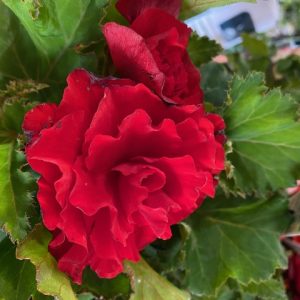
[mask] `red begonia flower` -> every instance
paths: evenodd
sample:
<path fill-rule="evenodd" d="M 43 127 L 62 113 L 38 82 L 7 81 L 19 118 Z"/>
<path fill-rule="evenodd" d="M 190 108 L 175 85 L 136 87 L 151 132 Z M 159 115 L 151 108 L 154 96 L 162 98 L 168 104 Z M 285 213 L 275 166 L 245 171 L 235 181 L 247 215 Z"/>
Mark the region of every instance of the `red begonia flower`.
<path fill-rule="evenodd" d="M 58 268 L 69 274 L 76 283 L 80 283 L 83 269 L 88 265 L 101 277 L 111 278 L 123 271 L 122 261 L 126 259 L 133 261 L 139 261 L 139 251 L 157 238 L 166 239 L 171 237 L 170 226 L 181 221 L 199 207 L 206 196 L 214 197 L 216 181 L 215 177 L 224 167 L 224 151 L 220 140 L 225 123 L 219 116 L 206 114 L 202 106 L 171 106 L 166 104 L 143 84 L 135 84 L 128 80 L 99 79 L 84 70 L 74 70 L 67 79 L 68 85 L 59 106 L 43 104 L 36 107 L 27 113 L 23 125 L 24 130 L 29 139 L 26 149 L 27 160 L 32 168 L 40 175 L 38 197 L 44 224 L 54 234 L 49 249 L 58 261 Z"/>
<path fill-rule="evenodd" d="M 200 87 L 200 73 L 192 63 L 186 49 L 192 31 L 184 24 L 171 15 L 157 8 L 149 8 L 137 17 L 130 27 L 123 26 L 112 22 L 105 24 L 103 28 L 103 32 L 108 44 L 111 56 L 118 72 L 123 75 L 137 82 L 141 82 L 157 93 L 159 96 L 167 102 L 181 105 L 186 104 L 198 104 L 202 102 L 203 98 L 203 93 Z"/>

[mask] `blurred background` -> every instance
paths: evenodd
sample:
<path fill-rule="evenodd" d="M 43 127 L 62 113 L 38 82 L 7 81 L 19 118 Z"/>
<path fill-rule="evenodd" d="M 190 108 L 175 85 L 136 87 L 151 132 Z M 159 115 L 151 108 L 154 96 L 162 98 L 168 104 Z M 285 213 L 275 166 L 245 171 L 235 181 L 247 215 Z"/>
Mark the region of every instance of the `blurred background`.
<path fill-rule="evenodd" d="M 263 34 L 272 39 L 272 41 L 278 48 L 285 48 L 287 47 L 294 48 L 300 45 L 299 27 L 300 23 L 299 14 L 300 0 L 257 0 L 257 3 L 250 3 L 242 2 L 217 8 L 210 9 L 204 12 L 186 20 L 186 24 L 190 27 L 200 36 L 207 36 L 221 44 L 224 49 L 230 49 L 242 43 L 242 33 L 252 33 Z"/>
<path fill-rule="evenodd" d="M 211 44 L 210 50 L 206 47 L 205 51 L 215 51 L 216 55 L 211 63 L 203 64 L 199 61 L 202 77 L 202 87 L 205 91 L 206 99 L 216 105 L 220 105 L 225 101 L 227 83 L 234 72 L 245 75 L 250 71 L 260 71 L 266 74 L 266 83 L 270 88 L 279 87 L 293 96 L 295 100 L 300 102 L 300 0 L 257 0 L 256 3 L 241 2 L 230 5 L 209 9 L 195 16 L 186 19 L 186 24 L 193 29 L 195 36 L 209 39 Z M 200 43 L 192 49 L 196 52 L 202 51 Z M 220 86 L 224 85 L 223 93 L 215 85 L 217 80 Z M 224 49 L 221 53 L 219 47 Z"/>

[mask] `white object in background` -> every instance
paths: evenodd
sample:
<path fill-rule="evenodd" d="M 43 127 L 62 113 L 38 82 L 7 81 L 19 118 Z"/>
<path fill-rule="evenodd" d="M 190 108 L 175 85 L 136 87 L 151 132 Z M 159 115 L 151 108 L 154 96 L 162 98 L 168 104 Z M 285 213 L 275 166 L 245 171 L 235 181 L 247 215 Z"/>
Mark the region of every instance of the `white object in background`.
<path fill-rule="evenodd" d="M 242 2 L 221 7 L 209 9 L 205 12 L 200 14 L 185 21 L 185 23 L 201 36 L 206 36 L 217 41 L 226 49 L 230 48 L 242 42 L 240 35 L 243 32 L 254 32 L 261 33 L 270 30 L 276 26 L 280 18 L 280 8 L 278 0 L 257 0 L 257 3 L 248 3 Z"/>

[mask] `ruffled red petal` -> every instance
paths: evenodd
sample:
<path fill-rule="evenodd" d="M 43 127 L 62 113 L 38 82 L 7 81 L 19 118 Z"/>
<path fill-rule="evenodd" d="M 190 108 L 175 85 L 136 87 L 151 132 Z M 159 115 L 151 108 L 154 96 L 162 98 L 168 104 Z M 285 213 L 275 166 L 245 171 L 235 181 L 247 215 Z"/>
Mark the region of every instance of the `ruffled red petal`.
<path fill-rule="evenodd" d="M 197 209 L 207 196 L 214 197 L 216 181 L 215 176 L 224 168 L 224 151 L 218 137 L 225 126 L 222 119 L 215 115 L 206 115 L 202 105 L 176 106 L 167 105 L 156 95 L 143 84 L 135 84 L 127 80 L 99 79 L 84 70 L 75 70 L 68 78 L 68 85 L 61 103 L 55 110 L 55 115 L 52 109 L 37 108 L 28 113 L 24 127 L 31 129 L 35 137 L 26 147 L 26 156 L 31 167 L 40 174 L 38 198 L 45 226 L 53 232 L 53 239 L 49 245 L 49 250 L 57 259 L 59 268 L 70 275 L 75 283 L 80 283 L 83 269 L 89 265 L 100 277 L 111 278 L 122 272 L 124 259 L 135 261 L 139 260 L 139 251 L 157 238 L 166 239 L 171 237 L 170 226 L 179 222 Z M 46 126 L 30 126 L 37 120 L 48 120 L 48 114 L 51 121 Z"/>

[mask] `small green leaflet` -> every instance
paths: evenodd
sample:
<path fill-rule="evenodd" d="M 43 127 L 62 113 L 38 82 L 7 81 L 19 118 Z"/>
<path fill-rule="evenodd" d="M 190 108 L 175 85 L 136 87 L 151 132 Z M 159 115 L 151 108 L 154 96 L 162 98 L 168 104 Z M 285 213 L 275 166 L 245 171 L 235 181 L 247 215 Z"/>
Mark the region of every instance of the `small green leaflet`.
<path fill-rule="evenodd" d="M 201 86 L 203 90 L 205 97 L 205 103 L 209 102 L 218 107 L 223 106 L 223 105 L 227 98 L 228 81 L 231 81 L 232 75 L 228 71 L 223 64 L 212 62 L 210 62 L 205 64 L 200 67 L 201 79 Z"/>
<path fill-rule="evenodd" d="M 30 206 L 31 206 L 32 198 L 29 191 L 33 184 L 33 180 L 30 173 L 21 171 L 21 168 L 25 161 L 23 153 L 15 149 L 15 142 L 4 144 L 0 144 L 0 203 L 1 201 L 0 210 L 0 224 L 13 240 L 20 240 L 25 237 L 29 226 L 26 213 Z"/>
<path fill-rule="evenodd" d="M 70 281 L 66 275 L 58 270 L 56 261 L 55 260 L 48 251 L 48 245 L 52 236 L 42 225 L 38 224 L 27 237 L 17 248 L 17 258 L 23 260 L 30 260 L 35 265 L 36 269 L 37 288 L 42 294 L 54 296 L 60 300 L 76 300 L 76 297 L 72 289 Z"/>
<path fill-rule="evenodd" d="M 193 34 L 190 39 L 189 41 L 188 48 L 188 52 L 193 63 L 198 67 L 202 64 L 207 63 L 212 60 L 212 58 L 219 54 L 220 53 L 222 49 L 220 45 L 213 40 L 211 40 L 207 37 L 200 37 L 195 34 Z"/>
<path fill-rule="evenodd" d="M 8 238 L 6 238 L 0 242 L 0 266 L 1 264 L 0 273 L 0 299 L 9 300 L 28 300 L 35 290 L 35 271 L 33 266 L 30 262 L 26 261 L 20 261 L 16 259 L 15 254 L 15 247 Z"/>
<path fill-rule="evenodd" d="M 267 280 L 273 275 L 276 269 L 285 268 L 287 263 L 286 256 L 279 240 L 280 233 L 285 230 L 292 220 L 288 210 L 288 200 L 278 197 L 266 200 L 234 198 L 227 198 L 221 195 L 213 200 L 207 200 L 201 208 L 186 221 L 190 229 L 190 236 L 185 245 L 187 278 L 186 285 L 191 293 L 200 296 L 215 296 L 229 278 L 236 280 L 238 284 L 247 285 Z"/>
<path fill-rule="evenodd" d="M 251 56 L 253 58 L 269 57 L 270 53 L 270 51 L 267 44 L 264 40 L 260 39 L 249 34 L 244 33 L 243 35 L 242 33 L 242 38 L 243 40 L 242 45 L 244 48 Z"/>
<path fill-rule="evenodd" d="M 260 38 L 245 33 L 243 34 L 242 35 L 243 41 L 242 45 L 244 49 L 247 53 L 248 54 L 247 58 L 247 62 L 249 65 L 250 69 L 256 71 L 267 72 L 270 68 L 272 63 L 271 58 L 272 55 L 271 50 L 268 45 L 266 41 Z"/>
<path fill-rule="evenodd" d="M 181 11 L 181 18 L 184 19 L 194 16 L 202 12 L 207 9 L 214 7 L 226 5 L 238 2 L 241 2 L 238 0 L 204 0 L 206 1 L 200 0 L 184 0 L 183 3 Z M 254 0 L 246 0 L 243 2 L 257 2 Z"/>
<path fill-rule="evenodd" d="M 132 286 L 134 293 L 131 295 L 130 300 L 175 300 L 190 300 L 190 295 L 186 292 L 179 289 L 166 280 L 166 279 L 158 274 L 142 259 L 137 263 L 126 262 L 125 267 L 125 272 L 130 276 L 131 280 Z"/>
<path fill-rule="evenodd" d="M 294 185 L 298 175 L 294 172 L 296 167 L 300 165 L 300 123 L 296 120 L 297 116 L 297 104 L 291 100 L 289 96 L 283 96 L 279 89 L 268 90 L 264 83 L 264 79 L 263 74 L 254 72 L 249 74 L 246 78 L 235 76 L 232 82 L 229 94 L 229 105 L 225 110 L 224 117 L 227 129 L 226 134 L 228 138 L 232 143 L 232 152 L 226 157 L 232 163 L 235 168 L 234 177 L 236 186 L 240 191 L 248 193 L 255 191 L 262 193 L 269 191 Z"/>

